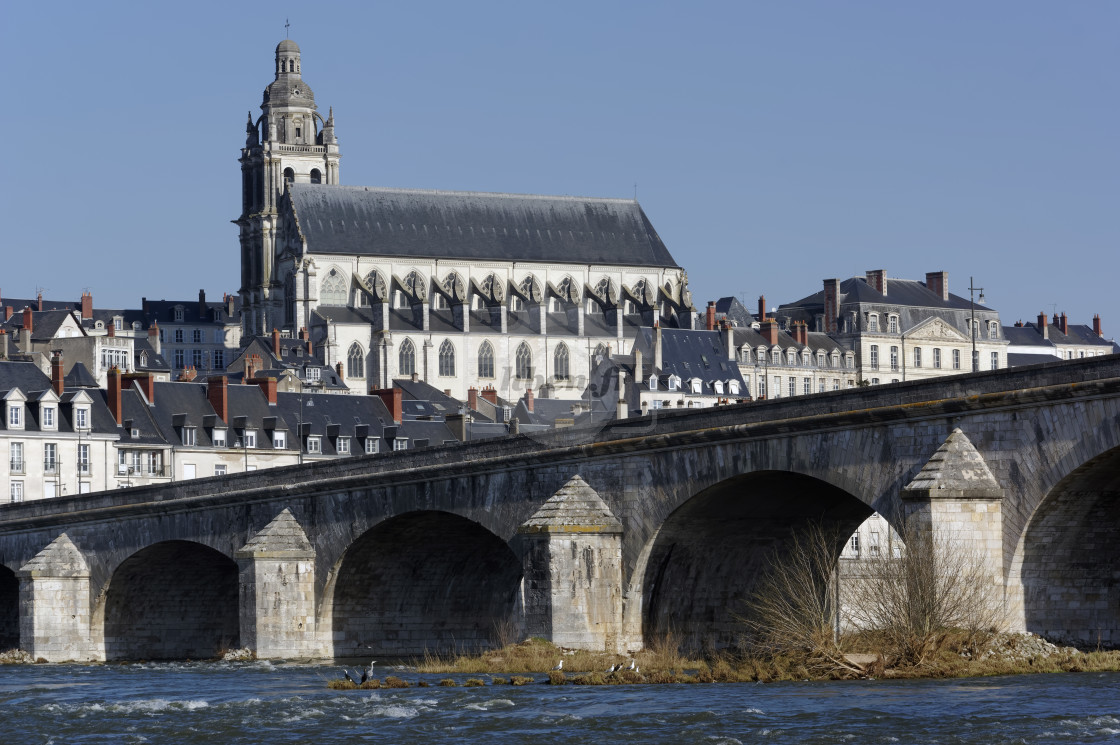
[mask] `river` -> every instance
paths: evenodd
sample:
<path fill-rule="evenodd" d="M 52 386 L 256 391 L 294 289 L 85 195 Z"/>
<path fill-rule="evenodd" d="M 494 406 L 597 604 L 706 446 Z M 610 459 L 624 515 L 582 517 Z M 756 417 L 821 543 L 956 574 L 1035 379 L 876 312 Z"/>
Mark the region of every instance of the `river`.
<path fill-rule="evenodd" d="M 945 681 L 875 681 L 591 687 L 531 685 L 353 691 L 328 691 L 326 681 L 339 675 L 338 668 L 277 663 L 207 663 L 11 666 L 0 668 L 0 742 L 6 745 L 166 743 L 676 743 L 978 743 L 1120 743 L 1120 673 L 1019 676 Z M 469 677 L 426 675 L 385 667 L 374 669 L 379 678 L 393 673 L 411 681 Z"/>

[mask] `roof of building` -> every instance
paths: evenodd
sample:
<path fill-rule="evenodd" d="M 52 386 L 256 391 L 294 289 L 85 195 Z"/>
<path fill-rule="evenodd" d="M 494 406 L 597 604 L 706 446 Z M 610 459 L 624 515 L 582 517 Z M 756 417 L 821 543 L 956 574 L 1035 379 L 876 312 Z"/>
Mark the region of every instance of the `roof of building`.
<path fill-rule="evenodd" d="M 1016 367 L 1047 363 L 1059 362 L 1060 358 L 1052 354 L 1048 354 L 1040 353 L 1036 354 L 1032 353 L 1008 353 L 1008 367 Z"/>
<path fill-rule="evenodd" d="M 755 318 L 749 310 L 734 296 L 730 296 L 717 299 L 715 307 L 716 315 L 717 319 L 724 318 L 732 322 L 735 327 L 750 327 L 755 320 Z"/>
<path fill-rule="evenodd" d="M 1056 323 L 1047 325 L 1047 338 L 1043 338 L 1036 323 L 1026 323 L 1020 326 L 1003 326 L 1002 330 L 1005 336 L 1013 345 L 1054 347 L 1059 345 L 1092 346 L 1112 348 L 1113 341 L 1100 336 L 1087 324 L 1067 324 L 1065 334 Z"/>
<path fill-rule="evenodd" d="M 675 329 L 662 329 L 662 364 L 658 374 L 663 378 L 674 375 L 685 381 L 698 378 L 707 384 L 717 381 L 738 381 L 741 385 L 745 385 L 736 361 L 729 358 L 722 331 Z M 644 353 L 643 368 L 647 363 L 652 364 L 653 328 L 644 327 L 639 330 L 638 342 Z"/>
<path fill-rule="evenodd" d="M 290 186 L 290 200 L 309 253 L 324 254 L 511 261 L 540 261 L 554 264 L 559 256 L 570 263 L 672 267 L 677 265 L 636 200 L 384 188 L 296 183 Z"/>
<path fill-rule="evenodd" d="M 950 293 L 948 300 L 943 300 L 941 296 L 928 288 L 924 282 L 890 277 L 887 281 L 887 296 L 881 293 L 869 284 L 865 277 L 854 277 L 842 281 L 840 287 L 841 293 L 840 304 L 853 303 L 939 308 L 970 309 L 972 305 L 969 300 Z M 778 310 L 798 308 L 823 308 L 824 300 L 824 288 L 793 303 L 782 304 Z M 977 304 L 978 309 L 992 310 L 989 306 Z"/>

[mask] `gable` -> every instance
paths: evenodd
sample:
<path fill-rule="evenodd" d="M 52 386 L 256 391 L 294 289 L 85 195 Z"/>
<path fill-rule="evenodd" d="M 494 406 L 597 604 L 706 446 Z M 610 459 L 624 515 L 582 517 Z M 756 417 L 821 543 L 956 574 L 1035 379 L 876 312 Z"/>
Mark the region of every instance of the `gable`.
<path fill-rule="evenodd" d="M 958 343 L 971 342 L 972 339 L 939 317 L 932 317 L 918 324 L 906 334 L 907 341 L 953 342 Z"/>

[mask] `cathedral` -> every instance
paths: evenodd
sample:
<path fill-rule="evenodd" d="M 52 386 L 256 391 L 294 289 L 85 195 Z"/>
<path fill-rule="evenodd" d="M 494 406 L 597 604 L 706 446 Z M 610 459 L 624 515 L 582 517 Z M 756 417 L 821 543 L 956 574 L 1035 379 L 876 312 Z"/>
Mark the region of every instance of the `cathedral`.
<path fill-rule="evenodd" d="M 341 185 L 333 109 L 324 119 L 302 74 L 300 48 L 288 39 L 276 47 L 274 79 L 264 91 L 260 117 L 249 116 L 241 158 L 243 193 L 240 229 L 243 319 L 246 334 L 261 335 L 275 328 L 293 336 L 305 330 L 326 364 L 341 364 L 347 384 L 355 393 L 390 387 L 394 379 L 415 377 L 464 400 L 470 388 L 494 389 L 503 397 L 516 400 L 528 390 L 546 397 L 576 399 L 582 395 L 596 358 L 608 353 L 627 354 L 640 326 L 693 328 L 696 318 L 684 270 L 676 263 L 636 200 L 388 188 Z"/>

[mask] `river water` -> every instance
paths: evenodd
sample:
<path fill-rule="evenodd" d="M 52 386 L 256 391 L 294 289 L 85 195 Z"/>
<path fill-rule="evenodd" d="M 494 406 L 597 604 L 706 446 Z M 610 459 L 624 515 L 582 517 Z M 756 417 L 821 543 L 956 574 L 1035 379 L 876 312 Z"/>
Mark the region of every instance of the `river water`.
<path fill-rule="evenodd" d="M 1019 676 L 947 681 L 863 681 L 823 683 L 654 685 L 601 687 L 499 686 L 331 692 L 325 686 L 339 668 L 303 665 L 212 663 L 11 666 L 0 668 L 0 742 L 5 745 L 98 743 L 562 743 L 980 743 L 1120 743 L 1120 673 Z M 374 669 L 379 678 L 394 673 L 410 681 L 442 679 L 384 667 Z"/>

